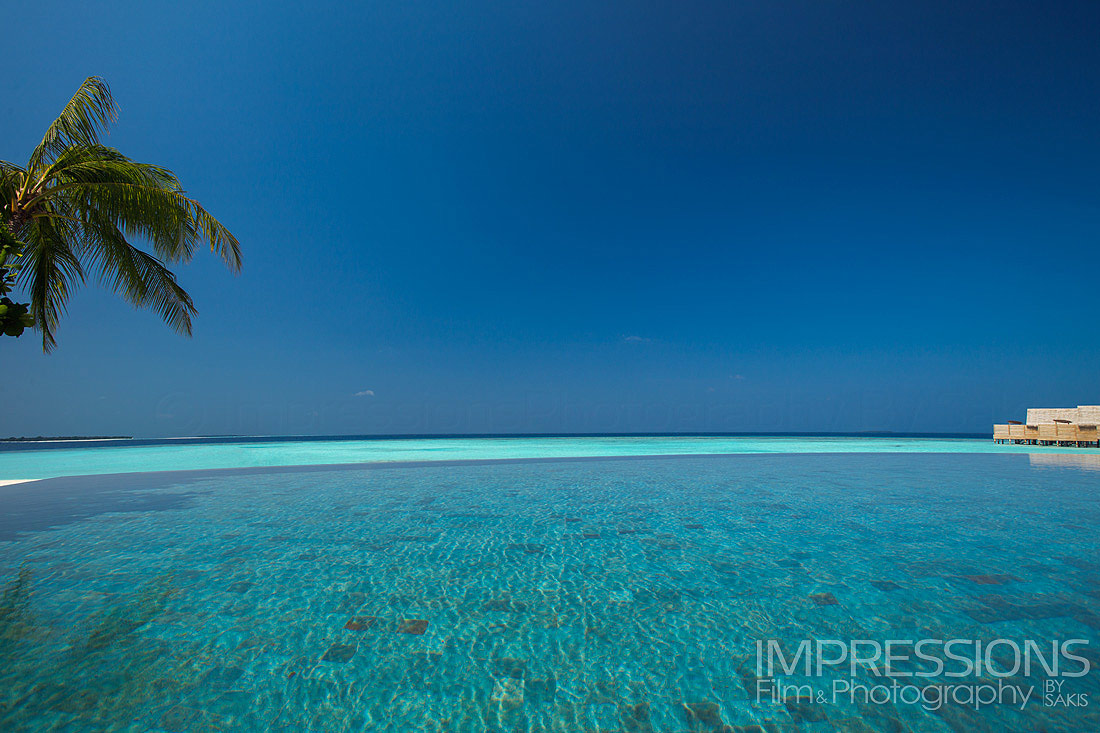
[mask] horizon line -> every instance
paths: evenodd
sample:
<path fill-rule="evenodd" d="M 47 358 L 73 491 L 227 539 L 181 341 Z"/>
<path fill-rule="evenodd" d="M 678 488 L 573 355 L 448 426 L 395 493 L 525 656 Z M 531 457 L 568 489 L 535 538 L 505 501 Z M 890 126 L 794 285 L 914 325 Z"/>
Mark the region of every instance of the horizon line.
<path fill-rule="evenodd" d="M 988 433 L 968 432 L 919 432 L 869 430 L 865 431 L 667 431 L 623 432 L 537 432 L 515 433 L 423 433 L 335 434 L 266 434 L 260 435 L 232 434 L 150 437 L 118 436 L 104 437 L 81 437 L 77 436 L 55 437 L 42 436 L 0 439 L 0 450 L 10 450 L 17 446 L 33 445 L 37 448 L 53 446 L 61 447 L 74 443 L 108 445 L 201 442 L 255 442 L 389 440 L 494 439 L 548 438 L 593 438 L 700 437 L 825 437 L 978 439 L 989 437 Z"/>

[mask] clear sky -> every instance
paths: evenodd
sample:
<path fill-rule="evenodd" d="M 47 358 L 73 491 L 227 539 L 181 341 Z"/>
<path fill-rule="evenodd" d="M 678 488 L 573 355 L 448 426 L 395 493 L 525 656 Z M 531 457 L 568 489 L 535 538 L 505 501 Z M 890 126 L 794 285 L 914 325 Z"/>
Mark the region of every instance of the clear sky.
<path fill-rule="evenodd" d="M 236 278 L 206 252 L 179 273 L 200 309 L 191 340 L 92 285 L 74 298 L 55 353 L 44 357 L 34 335 L 0 339 L 0 435 L 117 434 L 139 435 L 663 431 L 986 431 L 995 419 L 1022 418 L 1025 407 L 1100 403 L 1100 2 L 1039 2 L 501 2 L 227 3 L 21 3 L 6 7 L 0 95 L 0 159 L 22 161 L 84 76 L 102 75 L 111 85 L 122 115 L 108 142 L 136 159 L 165 165 L 242 240 L 246 264 Z"/>

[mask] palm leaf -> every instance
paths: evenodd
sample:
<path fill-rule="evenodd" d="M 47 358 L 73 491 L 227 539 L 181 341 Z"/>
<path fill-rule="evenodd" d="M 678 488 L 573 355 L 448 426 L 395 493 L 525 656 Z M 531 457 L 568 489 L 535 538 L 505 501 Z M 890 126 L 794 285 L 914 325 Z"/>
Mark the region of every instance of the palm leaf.
<path fill-rule="evenodd" d="M 27 284 L 31 301 L 31 312 L 35 327 L 42 331 L 43 351 L 50 352 L 56 345 L 54 331 L 61 317 L 65 313 L 72 286 L 84 280 L 83 268 L 53 219 L 41 216 L 26 227 L 27 258 L 20 272 L 19 281 Z"/>
<path fill-rule="evenodd" d="M 158 254 L 172 261 L 190 261 L 196 243 L 205 242 L 235 272 L 241 268 L 241 255 L 239 241 L 197 202 L 178 191 L 119 180 L 101 181 L 93 183 L 73 183 L 58 187 L 50 196 L 62 194 L 75 201 L 81 209 L 96 209 L 113 221 L 128 235 L 145 237 L 150 240 Z"/>
<path fill-rule="evenodd" d="M 83 238 L 86 261 L 95 271 L 100 281 L 136 307 L 154 309 L 176 332 L 191 336 L 191 317 L 197 313 L 191 298 L 178 283 L 174 275 L 161 261 L 130 244 L 122 232 L 110 222 L 97 216 L 84 222 L 85 233 Z"/>
<path fill-rule="evenodd" d="M 6 161 L 0 161 L 0 212 L 6 212 L 17 194 L 18 189 L 24 184 L 26 172 L 21 167 Z"/>
<path fill-rule="evenodd" d="M 45 190 L 38 199 L 31 199 L 30 206 L 45 199 L 62 195 L 83 202 L 87 208 L 95 208 L 113 218 L 127 235 L 144 237 L 150 241 L 159 255 L 170 261 L 189 261 L 197 244 L 204 241 L 235 272 L 241 268 L 241 254 L 238 240 L 196 201 L 186 196 L 178 179 L 167 168 L 131 161 L 113 148 L 97 145 L 64 151 L 48 169 L 48 174 L 57 180 L 57 184 Z"/>
<path fill-rule="evenodd" d="M 33 170 L 68 147 L 97 145 L 100 130 L 105 130 L 117 117 L 117 110 L 107 84 L 102 78 L 92 76 L 86 79 L 65 107 L 60 115 L 49 127 L 40 143 L 31 154 L 28 170 Z"/>

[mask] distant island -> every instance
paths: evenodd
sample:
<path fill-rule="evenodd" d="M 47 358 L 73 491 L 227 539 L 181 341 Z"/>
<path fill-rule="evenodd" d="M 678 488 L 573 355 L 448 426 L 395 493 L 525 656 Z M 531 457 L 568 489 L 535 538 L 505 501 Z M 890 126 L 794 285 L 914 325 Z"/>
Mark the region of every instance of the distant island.
<path fill-rule="evenodd" d="M 44 436 L 28 437 L 25 436 L 21 437 L 9 437 L 0 439 L 0 442 L 16 442 L 59 441 L 110 440 L 126 440 L 133 439 L 133 436 Z"/>

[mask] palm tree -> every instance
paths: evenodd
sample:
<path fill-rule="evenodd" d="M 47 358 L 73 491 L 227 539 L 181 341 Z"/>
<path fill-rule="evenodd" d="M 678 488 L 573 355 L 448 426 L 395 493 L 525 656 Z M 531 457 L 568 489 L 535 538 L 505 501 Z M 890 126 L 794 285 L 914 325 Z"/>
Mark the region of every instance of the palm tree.
<path fill-rule="evenodd" d="M 190 336 L 195 305 L 165 264 L 190 261 L 197 245 L 205 243 L 235 272 L 240 270 L 241 258 L 238 240 L 197 202 L 187 196 L 175 174 L 162 167 L 136 162 L 99 142 L 99 136 L 116 117 L 116 108 L 106 83 L 98 77 L 87 78 L 33 151 L 25 167 L 0 160 L 0 269 L 0 281 L 23 288 L 30 300 L 26 322 L 41 331 L 44 352 L 56 347 L 55 330 L 73 290 L 90 273 L 136 307 L 154 308 L 174 330 Z M 152 254 L 132 245 L 133 239 L 147 242 Z"/>

